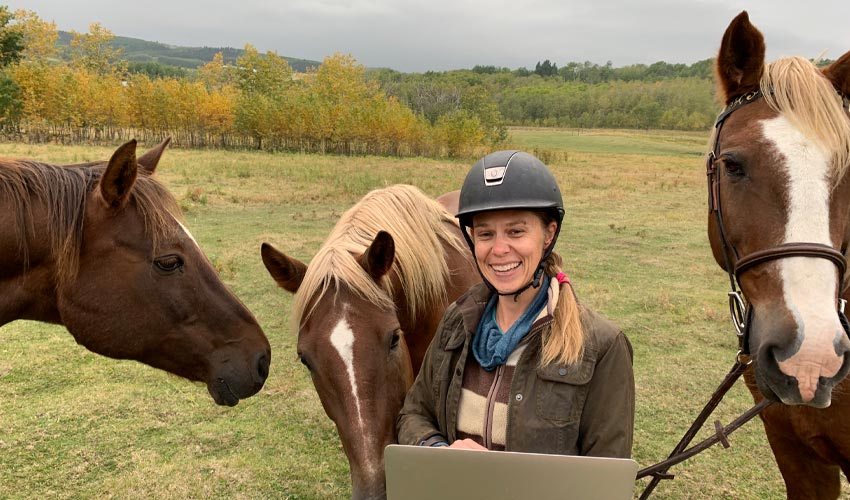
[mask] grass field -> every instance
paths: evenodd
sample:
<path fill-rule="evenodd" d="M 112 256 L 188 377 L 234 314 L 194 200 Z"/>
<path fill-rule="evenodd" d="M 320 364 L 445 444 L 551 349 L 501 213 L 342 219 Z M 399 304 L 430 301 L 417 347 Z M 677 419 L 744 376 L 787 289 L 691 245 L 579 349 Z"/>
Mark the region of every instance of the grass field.
<path fill-rule="evenodd" d="M 102 358 L 79 347 L 62 327 L 18 321 L 0 328 L 0 498 L 24 499 L 300 499 L 345 498 L 350 495 L 348 466 L 334 428 L 322 409 L 305 369 L 296 360 L 294 334 L 288 328 L 290 297 L 275 287 L 260 261 L 259 248 L 264 240 L 303 260 L 309 260 L 342 212 L 370 189 L 401 182 L 414 184 L 433 196 L 459 187 L 471 162 L 365 157 L 328 157 L 250 152 L 169 150 L 160 164 L 159 176 L 181 202 L 190 229 L 223 278 L 255 314 L 273 345 L 271 375 L 262 392 L 230 409 L 215 406 L 204 388 L 136 363 Z M 705 234 L 705 179 L 701 156 L 708 136 L 696 134 L 513 129 L 511 144 L 548 152 L 565 197 L 567 219 L 558 245 L 581 299 L 621 325 L 634 345 L 637 400 L 634 458 L 644 467 L 665 458 L 733 362 L 736 342 L 726 313 L 726 277 L 713 262 Z M 759 499 L 784 497 L 783 484 L 758 420 L 731 435 L 731 449 L 716 447 L 672 469 L 677 479 L 660 484 L 653 499 Z M 112 151 L 104 148 L 0 144 L 0 155 L 36 158 L 58 164 L 108 158 Z M 741 385 L 728 396 L 717 416 L 725 425 L 753 403 Z"/>

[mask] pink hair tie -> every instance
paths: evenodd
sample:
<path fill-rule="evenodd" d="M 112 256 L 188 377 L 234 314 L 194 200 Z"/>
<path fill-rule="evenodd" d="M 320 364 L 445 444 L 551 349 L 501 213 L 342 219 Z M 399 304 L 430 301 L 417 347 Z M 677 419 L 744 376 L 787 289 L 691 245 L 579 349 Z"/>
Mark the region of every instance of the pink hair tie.
<path fill-rule="evenodd" d="M 559 272 L 556 276 L 556 278 L 559 284 L 571 284 L 570 280 L 569 279 L 565 273 L 561 272 Z"/>

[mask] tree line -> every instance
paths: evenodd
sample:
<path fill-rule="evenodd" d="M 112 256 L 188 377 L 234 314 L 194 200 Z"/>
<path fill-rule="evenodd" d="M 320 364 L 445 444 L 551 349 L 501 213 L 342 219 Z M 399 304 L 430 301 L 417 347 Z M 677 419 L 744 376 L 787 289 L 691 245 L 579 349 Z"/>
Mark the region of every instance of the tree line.
<path fill-rule="evenodd" d="M 115 36 L 97 23 L 91 25 L 88 33 L 73 33 L 66 54 L 58 55 L 56 25 L 40 19 L 34 12 L 18 11 L 12 14 L 0 6 L 0 44 L 9 40 L 9 50 L 4 46 L 0 82 L 4 97 L 0 105 L 0 127 L 5 135 L 24 140 L 66 142 L 112 142 L 132 137 L 152 141 L 170 135 L 175 143 L 196 147 L 253 147 L 268 150 L 290 150 L 324 153 L 443 156 L 465 156 L 493 140 L 476 114 L 461 110 L 445 114 L 432 124 L 364 77 L 366 69 L 349 55 L 334 54 L 306 73 L 294 73 L 285 59 L 272 51 L 262 54 L 249 44 L 234 64 L 225 64 L 221 53 L 189 76 L 165 74 L 154 78 L 143 72 L 133 72 L 110 42 Z"/>
<path fill-rule="evenodd" d="M 86 34 L 73 32 L 69 45 L 61 50 L 55 23 L 42 21 L 33 11 L 10 11 L 0 5 L 0 133 L 27 141 L 118 141 L 133 137 L 151 141 L 170 135 L 176 143 L 196 147 L 244 147 L 326 153 L 443 156 L 471 156 L 505 141 L 509 125 L 598 128 L 624 128 L 702 130 L 710 127 L 716 113 L 710 59 L 689 65 L 661 63 L 614 68 L 612 64 L 538 62 L 533 70 L 483 66 L 444 72 L 404 73 L 386 69 L 368 70 L 349 55 L 335 54 L 307 72 L 295 73 L 284 58 L 272 51 L 262 54 L 249 44 L 234 64 L 226 63 L 221 53 L 195 70 L 178 69 L 157 63 L 128 63 L 112 43 L 115 35 L 95 22 Z"/>
<path fill-rule="evenodd" d="M 493 137 L 500 137 L 506 125 L 582 128 L 615 128 L 705 130 L 711 126 L 718 110 L 714 97 L 714 85 L 710 74 L 711 60 L 688 65 L 671 65 L 660 63 L 648 66 L 639 65 L 612 69 L 610 65 L 600 66 L 589 63 L 563 66 L 555 73 L 546 76 L 524 69 L 513 70 L 477 66 L 470 70 L 457 70 L 445 72 L 407 73 L 385 70 L 370 72 L 367 77 L 375 80 L 384 91 L 412 109 L 415 113 L 432 121 L 443 113 L 459 109 L 474 108 L 484 124 L 493 130 Z"/>

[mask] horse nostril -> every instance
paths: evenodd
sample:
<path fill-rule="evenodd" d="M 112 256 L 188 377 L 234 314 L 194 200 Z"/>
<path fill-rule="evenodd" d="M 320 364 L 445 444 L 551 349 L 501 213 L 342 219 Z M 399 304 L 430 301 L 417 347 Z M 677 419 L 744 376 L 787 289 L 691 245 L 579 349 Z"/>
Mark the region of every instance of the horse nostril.
<path fill-rule="evenodd" d="M 270 356 L 266 353 L 262 353 L 258 356 L 256 366 L 258 375 L 261 381 L 265 381 L 268 376 L 269 372 L 270 360 Z"/>

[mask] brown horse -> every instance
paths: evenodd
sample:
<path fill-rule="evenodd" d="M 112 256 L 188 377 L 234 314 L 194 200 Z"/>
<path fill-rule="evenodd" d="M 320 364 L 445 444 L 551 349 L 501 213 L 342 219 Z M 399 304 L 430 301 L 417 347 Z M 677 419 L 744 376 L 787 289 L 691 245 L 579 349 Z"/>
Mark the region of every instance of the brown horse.
<path fill-rule="evenodd" d="M 194 381 L 203 381 L 216 403 L 231 406 L 259 391 L 268 375 L 270 348 L 264 333 L 246 307 L 220 282 L 213 268 L 185 227 L 179 222 L 180 212 L 175 200 L 152 175 L 168 140 L 137 159 L 135 140 L 118 148 L 109 161 L 61 167 L 24 160 L 0 160 L 0 326 L 19 318 L 65 325 L 78 343 L 96 353 L 115 358 L 136 360 Z"/>
<path fill-rule="evenodd" d="M 445 308 L 470 286 L 480 279 L 453 216 L 441 205 L 412 186 L 396 185 L 371 192 L 344 214 L 308 267 L 264 243 L 261 250 L 263 261 L 271 275 L 280 286 L 295 295 L 293 325 L 298 331 L 298 357 L 307 367 L 326 413 L 335 423 L 350 464 L 353 498 L 385 498 L 383 451 L 386 445 L 396 442 L 395 420 Z"/>
<path fill-rule="evenodd" d="M 756 401 L 767 398 L 785 403 L 771 406 L 761 415 L 769 441 L 786 484 L 788 499 L 836 499 L 840 493 L 840 471 L 850 478 L 850 383 L 844 378 L 850 368 L 850 343 L 837 310 L 840 297 L 850 298 L 844 273 L 850 234 L 850 114 L 850 51 L 821 72 L 807 59 L 791 57 L 764 64 L 765 43 L 745 11 L 734 19 L 725 32 L 716 62 L 719 90 L 727 106 L 718 120 L 708 164 L 710 203 L 708 231 L 714 258 L 729 273 L 733 289 L 736 278 L 749 305 L 739 324 L 748 339 L 744 345 L 754 360 L 744 375 Z"/>

